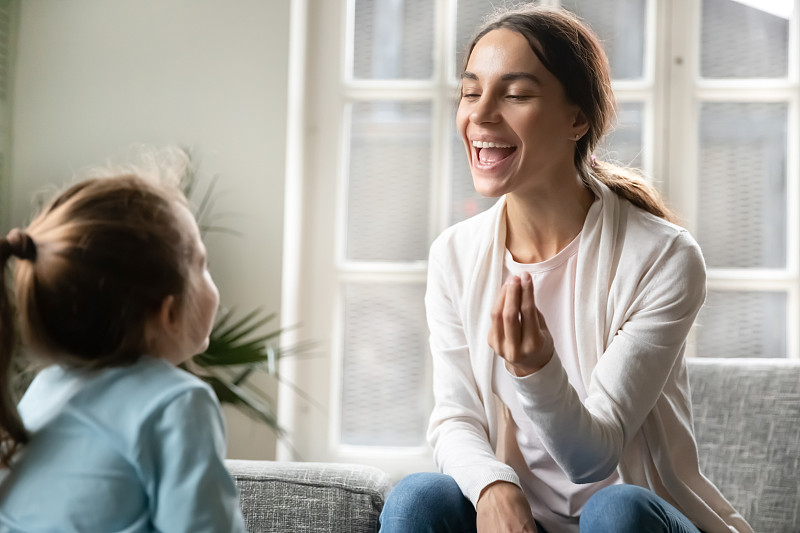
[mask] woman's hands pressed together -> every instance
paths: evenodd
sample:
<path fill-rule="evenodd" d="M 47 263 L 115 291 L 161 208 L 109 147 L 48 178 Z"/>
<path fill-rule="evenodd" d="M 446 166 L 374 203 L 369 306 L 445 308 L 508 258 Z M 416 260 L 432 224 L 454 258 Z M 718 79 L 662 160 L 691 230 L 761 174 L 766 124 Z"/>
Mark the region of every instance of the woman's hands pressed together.
<path fill-rule="evenodd" d="M 520 277 L 513 276 L 503 285 L 492 309 L 488 342 L 491 348 L 506 361 L 506 368 L 517 377 L 524 377 L 537 371 L 549 362 L 554 352 L 553 340 L 547 328 L 543 317 L 535 305 L 533 281 L 529 273 L 523 273 Z"/>
<path fill-rule="evenodd" d="M 537 533 L 538 531 L 527 500 L 521 489 L 512 483 L 499 481 L 487 486 L 481 494 L 476 505 L 477 517 L 477 533 Z"/>

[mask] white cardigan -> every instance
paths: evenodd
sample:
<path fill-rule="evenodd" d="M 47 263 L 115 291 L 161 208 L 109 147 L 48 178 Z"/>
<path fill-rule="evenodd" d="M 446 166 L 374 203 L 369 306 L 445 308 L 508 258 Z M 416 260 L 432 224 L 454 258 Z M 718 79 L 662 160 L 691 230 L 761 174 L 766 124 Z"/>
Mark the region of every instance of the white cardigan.
<path fill-rule="evenodd" d="M 706 533 L 729 532 L 752 533 L 752 529 L 699 470 L 697 446 L 693 436 L 689 388 L 684 356 L 686 338 L 705 297 L 705 265 L 698 245 L 685 230 L 640 210 L 596 180 L 592 184 L 596 198 L 585 219 L 578 255 L 575 296 L 577 346 L 581 372 L 588 394 L 585 403 L 581 403 L 556 355 L 540 371 L 515 381 L 526 414 L 532 419 L 543 445 L 574 483 L 600 481 L 617 469 L 624 482 L 649 488 L 679 509 Z M 499 479 L 520 485 L 515 471 L 497 457 L 505 452 L 497 447 L 506 431 L 502 405 L 492 391 L 493 352 L 487 343 L 490 311 L 501 284 L 505 246 L 505 203 L 503 198 L 490 209 L 443 232 L 431 246 L 427 290 L 425 298 L 433 363 L 434 408 L 427 433 L 440 471 L 453 477 L 474 505 L 485 486 Z"/>

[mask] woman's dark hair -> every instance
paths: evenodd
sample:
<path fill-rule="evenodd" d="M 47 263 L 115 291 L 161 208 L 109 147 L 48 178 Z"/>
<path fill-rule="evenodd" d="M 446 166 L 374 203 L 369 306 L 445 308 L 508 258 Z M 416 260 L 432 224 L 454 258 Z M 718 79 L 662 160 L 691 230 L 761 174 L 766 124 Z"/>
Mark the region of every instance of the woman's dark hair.
<path fill-rule="evenodd" d="M 47 362 L 88 369 L 130 365 L 148 351 L 146 324 L 158 311 L 167 295 L 181 296 L 187 283 L 188 267 L 194 244 L 181 222 L 177 207 L 187 202 L 178 188 L 134 175 L 89 179 L 69 187 L 40 213 L 25 230 L 15 230 L 0 242 L 0 343 L 0 468 L 7 466 L 16 449 L 28 439 L 9 390 L 11 360 L 16 338 L 10 293 L 5 286 L 5 267 L 11 257 L 15 257 L 13 301 L 23 341 Z"/>
<path fill-rule="evenodd" d="M 576 142 L 574 164 L 588 188 L 591 174 L 617 194 L 639 207 L 659 217 L 669 220 L 675 219 L 657 192 L 637 171 L 592 159 L 593 152 L 602 138 L 612 128 L 616 111 L 615 100 L 612 90 L 608 61 L 600 41 L 590 28 L 569 11 L 532 5 L 529 4 L 511 9 L 504 9 L 495 13 L 480 27 L 468 46 L 464 62 L 464 69 L 477 42 L 488 33 L 497 29 L 508 29 L 524 36 L 538 59 L 560 82 L 568 99 L 579 107 L 587 119 L 589 126 L 588 132 Z"/>

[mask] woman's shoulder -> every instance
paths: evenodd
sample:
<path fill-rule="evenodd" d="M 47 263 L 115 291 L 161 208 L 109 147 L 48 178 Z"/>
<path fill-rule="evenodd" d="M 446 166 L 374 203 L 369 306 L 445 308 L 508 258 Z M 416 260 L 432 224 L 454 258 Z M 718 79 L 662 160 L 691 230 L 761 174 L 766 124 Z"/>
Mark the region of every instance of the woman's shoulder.
<path fill-rule="evenodd" d="M 687 229 L 629 204 L 628 211 L 620 236 L 622 243 L 620 258 L 621 263 L 630 265 L 637 264 L 646 271 L 658 265 L 665 270 L 676 269 L 688 276 L 705 279 L 705 262 L 699 245 Z"/>
<path fill-rule="evenodd" d="M 664 250 L 665 248 L 677 246 L 681 248 L 699 249 L 698 244 L 687 229 L 677 224 L 664 219 L 628 203 L 627 215 L 625 221 L 624 235 L 626 240 L 640 246 L 657 250 Z"/>

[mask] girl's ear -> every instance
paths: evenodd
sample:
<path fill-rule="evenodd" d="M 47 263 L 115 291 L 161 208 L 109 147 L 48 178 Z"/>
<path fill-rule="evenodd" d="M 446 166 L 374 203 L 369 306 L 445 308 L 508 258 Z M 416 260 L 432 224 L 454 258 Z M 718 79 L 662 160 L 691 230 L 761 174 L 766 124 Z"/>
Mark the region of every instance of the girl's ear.
<path fill-rule="evenodd" d="M 175 297 L 171 295 L 163 299 L 161 306 L 148 322 L 146 331 L 147 347 L 151 355 L 168 359 L 168 356 L 173 353 L 180 342 L 181 331 L 179 325 L 179 314 L 178 303 Z"/>
<path fill-rule="evenodd" d="M 157 320 L 159 325 L 163 332 L 171 334 L 175 334 L 179 332 L 179 311 L 176 299 L 173 295 L 169 295 L 163 300 L 159 311 Z"/>
<path fill-rule="evenodd" d="M 154 320 L 157 331 L 159 331 L 161 336 L 171 337 L 180 334 L 180 328 L 178 302 L 172 294 L 163 300 Z"/>

